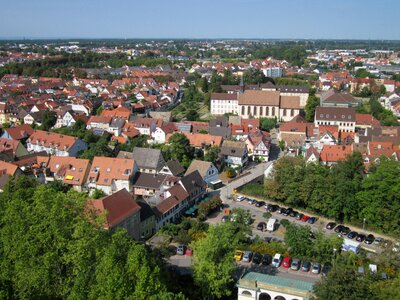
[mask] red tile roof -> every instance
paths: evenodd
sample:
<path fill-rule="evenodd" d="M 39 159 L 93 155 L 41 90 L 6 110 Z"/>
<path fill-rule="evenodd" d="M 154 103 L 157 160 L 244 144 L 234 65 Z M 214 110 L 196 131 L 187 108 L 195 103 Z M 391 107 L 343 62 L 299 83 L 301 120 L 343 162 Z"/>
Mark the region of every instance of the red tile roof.
<path fill-rule="evenodd" d="M 18 126 L 5 129 L 5 130 L 8 134 L 13 140 L 19 140 L 28 137 L 32 134 L 34 133 L 34 129 L 29 125 L 28 124 L 24 124 Z"/>
<path fill-rule="evenodd" d="M 324 145 L 320 155 L 322 161 L 327 163 L 330 162 L 337 162 L 340 160 L 345 160 L 347 155 L 351 154 L 352 152 L 352 148 L 351 146 L 337 145 Z"/>
<path fill-rule="evenodd" d="M 140 206 L 134 201 L 133 196 L 125 189 L 123 189 L 109 196 L 99 199 L 89 200 L 88 205 L 89 209 L 95 210 L 95 213 L 101 214 L 105 213 L 106 217 L 105 228 L 113 228 L 124 220 L 140 211 Z"/>
<path fill-rule="evenodd" d="M 132 175 L 133 170 L 135 165 L 135 160 L 133 159 L 118 158 L 106 157 L 100 157 L 96 156 L 93 160 L 91 169 L 88 178 L 88 182 L 92 178 L 97 184 L 102 185 L 112 185 L 113 180 L 129 180 Z"/>
<path fill-rule="evenodd" d="M 75 143 L 78 139 L 78 138 L 66 135 L 50 132 L 39 130 L 35 130 L 28 140 L 29 141 L 33 144 L 37 143 L 47 148 L 56 148 L 63 151 L 64 150 L 68 151 Z"/>

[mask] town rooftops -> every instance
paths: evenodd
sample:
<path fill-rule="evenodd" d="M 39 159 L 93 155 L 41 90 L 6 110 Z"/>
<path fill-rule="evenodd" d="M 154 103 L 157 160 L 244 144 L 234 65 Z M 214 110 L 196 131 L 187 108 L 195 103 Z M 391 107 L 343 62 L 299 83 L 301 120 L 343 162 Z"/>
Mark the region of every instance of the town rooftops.
<path fill-rule="evenodd" d="M 347 156 L 348 155 L 352 153 L 352 148 L 351 146 L 339 145 L 324 145 L 320 155 L 321 160 L 328 163 L 331 162 L 337 162 L 340 160 L 345 160 Z"/>
<path fill-rule="evenodd" d="M 336 121 L 341 122 L 355 122 L 356 120 L 356 116 L 355 110 L 354 108 L 342 107 L 317 107 L 316 109 L 315 116 L 316 120 Z"/>
<path fill-rule="evenodd" d="M 95 199 L 88 202 L 89 209 L 94 209 L 97 214 L 105 214 L 106 221 L 104 225 L 105 228 L 113 228 L 127 218 L 136 213 L 140 211 L 141 208 L 140 205 L 135 202 L 132 195 L 125 189 L 121 189 L 121 190 L 109 196 L 104 197 L 100 199 Z"/>
<path fill-rule="evenodd" d="M 211 100 L 227 100 L 236 101 L 238 97 L 236 93 L 212 93 L 211 96 Z"/>
<path fill-rule="evenodd" d="M 139 173 L 133 185 L 137 188 L 145 188 L 156 189 L 160 189 L 161 186 L 165 184 L 166 180 L 169 176 L 169 175 L 158 174 L 140 173 Z"/>
<path fill-rule="evenodd" d="M 5 162 L 4 161 L 0 161 L 0 175 L 5 175 L 14 176 L 16 173 L 18 169 L 18 166 L 14 164 Z"/>
<path fill-rule="evenodd" d="M 200 187 L 203 188 L 206 186 L 206 182 L 205 182 L 197 169 L 189 174 L 182 177 L 181 182 L 186 191 L 190 194 L 191 193 L 196 190 Z"/>
<path fill-rule="evenodd" d="M 169 160 L 166 164 L 171 173 L 175 176 L 181 176 L 185 171 L 185 170 L 181 165 L 178 160 Z"/>
<path fill-rule="evenodd" d="M 341 104 L 356 104 L 357 100 L 350 94 L 346 93 L 340 93 L 333 89 L 330 89 L 321 95 L 321 102 L 323 103 L 336 104 L 340 105 Z"/>

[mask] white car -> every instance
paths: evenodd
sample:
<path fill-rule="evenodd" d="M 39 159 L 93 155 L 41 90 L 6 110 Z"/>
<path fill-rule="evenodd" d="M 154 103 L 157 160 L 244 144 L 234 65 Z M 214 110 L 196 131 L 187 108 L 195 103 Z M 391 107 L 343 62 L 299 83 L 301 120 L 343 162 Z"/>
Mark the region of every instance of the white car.
<path fill-rule="evenodd" d="M 283 256 L 281 254 L 277 253 L 273 258 L 272 263 L 271 265 L 276 268 L 278 268 L 282 262 Z"/>
<path fill-rule="evenodd" d="M 236 201 L 240 202 L 244 200 L 246 198 L 243 196 L 238 196 L 236 200 Z"/>

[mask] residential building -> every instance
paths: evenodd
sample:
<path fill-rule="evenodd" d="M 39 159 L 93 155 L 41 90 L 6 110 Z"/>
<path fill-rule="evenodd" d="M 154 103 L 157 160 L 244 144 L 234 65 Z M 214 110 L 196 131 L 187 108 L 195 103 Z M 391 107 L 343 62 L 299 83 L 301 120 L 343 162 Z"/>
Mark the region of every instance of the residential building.
<path fill-rule="evenodd" d="M 225 140 L 222 145 L 220 154 L 222 157 L 224 161 L 227 166 L 242 167 L 247 164 L 248 160 L 248 152 L 247 147 L 245 142 L 233 141 L 231 141 Z"/>
<path fill-rule="evenodd" d="M 283 76 L 283 69 L 279 67 L 269 67 L 261 69 L 263 73 L 266 77 L 278 78 Z"/>
<path fill-rule="evenodd" d="M 104 228 L 108 230 L 115 230 L 118 228 L 124 228 L 131 237 L 137 240 L 141 239 L 141 232 L 140 228 L 141 218 L 140 214 L 141 206 L 134 200 L 132 195 L 125 189 L 122 189 L 111 195 L 98 199 L 93 199 L 88 202 L 88 211 L 98 215 L 104 215 Z"/>
<path fill-rule="evenodd" d="M 2 136 L 0 137 L 2 138 L 14 140 L 18 140 L 24 142 L 27 140 L 30 135 L 34 133 L 34 129 L 29 125 L 27 124 L 23 124 L 15 127 L 5 128 L 4 127 Z"/>
<path fill-rule="evenodd" d="M 314 120 L 315 127 L 319 127 L 320 125 L 339 126 L 339 132 L 354 132 L 356 123 L 356 113 L 354 108 L 348 107 L 317 107 L 315 113 L 315 122 Z"/>
<path fill-rule="evenodd" d="M 3 190 L 3 188 L 8 181 L 11 176 L 19 176 L 23 174 L 22 170 L 15 164 L 9 163 L 2 161 L 0 161 L 0 192 L 4 191 Z"/>
<path fill-rule="evenodd" d="M 196 170 L 184 176 L 180 179 L 179 184 L 183 186 L 183 187 L 189 195 L 189 201 L 192 205 L 196 203 L 204 197 L 206 189 L 206 183 L 203 179 L 199 172 L 199 171 Z"/>
<path fill-rule="evenodd" d="M 222 115 L 227 113 L 238 114 L 238 103 L 237 94 L 235 93 L 212 93 L 211 96 L 210 112 L 214 115 Z"/>
<path fill-rule="evenodd" d="M 320 159 L 323 164 L 328 165 L 336 164 L 339 160 L 345 160 L 348 154 L 349 156 L 353 151 L 352 146 L 340 145 L 324 145 L 321 152 L 320 153 Z"/>
<path fill-rule="evenodd" d="M 159 173 L 161 169 L 165 166 L 166 163 L 163 157 L 162 153 L 160 149 L 144 148 L 139 147 L 135 147 L 133 150 L 132 157 L 136 162 L 140 172 L 155 174 Z"/>
<path fill-rule="evenodd" d="M 72 157 L 58 156 L 51 156 L 48 163 L 46 167 L 46 182 L 48 182 L 56 180 L 68 185 L 78 192 L 82 192 L 84 189 L 90 169 L 90 161 L 86 159 L 80 159 Z"/>
<path fill-rule="evenodd" d="M 152 197 L 157 194 L 162 193 L 167 189 L 175 184 L 179 179 L 179 178 L 173 176 L 161 174 L 157 174 L 139 173 L 135 180 L 133 184 L 133 192 L 135 196 L 140 196 L 144 198 L 144 199 Z"/>
<path fill-rule="evenodd" d="M 35 130 L 26 141 L 27 147 L 28 152 L 38 152 L 45 151 L 49 154 L 60 156 L 67 156 L 76 157 L 79 152 L 88 149 L 87 143 L 80 139 L 75 137 L 60 134 L 56 133 L 39 130 Z"/>
<path fill-rule="evenodd" d="M 161 168 L 160 174 L 172 175 L 177 177 L 181 177 L 184 175 L 185 171 L 185 170 L 181 165 L 178 160 L 169 160 L 162 169 Z"/>
<path fill-rule="evenodd" d="M 321 106 L 336 107 L 354 107 L 358 105 L 358 102 L 351 94 L 347 93 L 342 93 L 337 91 L 333 89 L 330 89 L 322 94 L 320 98 L 320 102 Z"/>
<path fill-rule="evenodd" d="M 8 161 L 12 161 L 16 158 L 18 158 L 29 154 L 29 152 L 19 140 L 12 140 L 4 138 L 0 138 L 0 159 Z"/>
<path fill-rule="evenodd" d="M 203 161 L 197 160 L 193 160 L 187 170 L 185 174 L 186 175 L 187 175 L 195 171 L 198 171 L 205 182 L 208 184 L 213 181 L 219 180 L 218 179 L 218 170 L 214 165 L 212 162 Z"/>
<path fill-rule="evenodd" d="M 101 189 L 105 194 L 109 195 L 124 188 L 131 193 L 132 187 L 133 178 L 139 170 L 134 159 L 117 158 L 107 157 L 94 157 L 87 181 L 87 187 L 91 193 L 95 189 Z"/>
<path fill-rule="evenodd" d="M 246 142 L 247 147 L 248 151 L 248 155 L 260 160 L 267 161 L 269 160 L 270 151 L 271 143 L 271 138 L 269 134 L 269 133 L 260 130 L 256 130 L 250 133 L 249 133 L 248 137 L 245 142 Z"/>
<path fill-rule="evenodd" d="M 149 204 L 143 200 L 139 199 L 138 201 L 137 199 L 137 204 L 141 207 L 140 212 L 140 238 L 141 240 L 145 240 L 147 239 L 156 233 L 156 221 L 155 214 L 153 210 Z"/>

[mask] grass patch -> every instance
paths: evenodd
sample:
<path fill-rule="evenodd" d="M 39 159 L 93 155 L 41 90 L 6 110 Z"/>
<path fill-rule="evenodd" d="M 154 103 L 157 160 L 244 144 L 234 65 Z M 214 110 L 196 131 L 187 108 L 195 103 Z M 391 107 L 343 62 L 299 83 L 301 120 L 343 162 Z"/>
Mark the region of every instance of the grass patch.
<path fill-rule="evenodd" d="M 264 190 L 264 186 L 261 184 L 253 183 L 249 183 L 251 184 L 248 184 L 239 189 L 239 192 L 246 195 L 261 198 L 266 198 L 266 195 Z"/>

